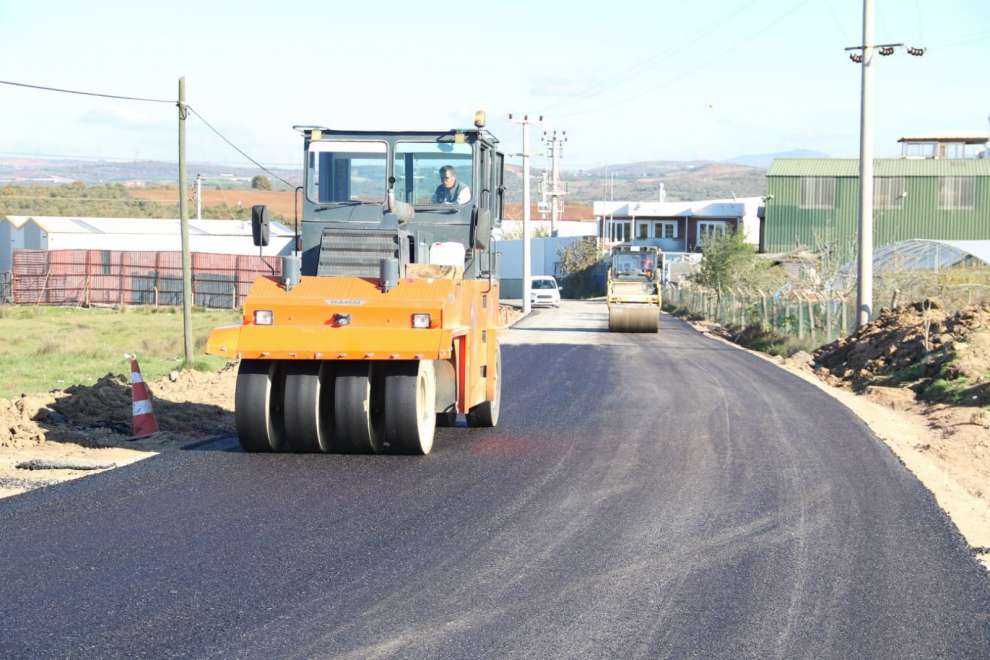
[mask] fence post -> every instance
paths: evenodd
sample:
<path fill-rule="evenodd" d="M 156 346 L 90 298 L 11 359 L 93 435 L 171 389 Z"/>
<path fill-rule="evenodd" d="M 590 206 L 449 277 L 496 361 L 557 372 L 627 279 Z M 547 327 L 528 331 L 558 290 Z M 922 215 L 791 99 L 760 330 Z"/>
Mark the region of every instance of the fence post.
<path fill-rule="evenodd" d="M 812 343 L 816 343 L 816 320 L 814 307 L 815 303 L 814 304 L 815 297 L 810 295 L 807 300 L 809 319 L 809 324 L 810 336 Z"/>
<path fill-rule="evenodd" d="M 834 340 L 833 331 L 833 319 L 834 315 L 833 310 L 833 299 L 830 295 L 826 301 L 826 333 L 825 338 L 826 342 L 830 342 Z"/>
<path fill-rule="evenodd" d="M 769 320 L 766 297 L 764 293 L 761 289 L 760 293 L 761 305 L 761 328 L 765 333 L 768 329 L 769 324 Z"/>
<path fill-rule="evenodd" d="M 801 304 L 801 296 L 795 294 L 795 298 L 797 299 L 798 321 L 798 339 L 804 339 L 804 311 Z"/>

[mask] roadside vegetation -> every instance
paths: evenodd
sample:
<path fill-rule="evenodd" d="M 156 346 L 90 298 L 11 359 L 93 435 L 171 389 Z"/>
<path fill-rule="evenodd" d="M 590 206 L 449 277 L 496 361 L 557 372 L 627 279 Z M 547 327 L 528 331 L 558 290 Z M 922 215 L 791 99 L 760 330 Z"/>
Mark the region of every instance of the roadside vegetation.
<path fill-rule="evenodd" d="M 602 261 L 602 254 L 595 239 L 586 239 L 577 241 L 559 250 L 561 276 L 562 296 L 569 299 L 581 299 L 605 295 L 605 274 L 608 266 Z"/>
<path fill-rule="evenodd" d="M 26 393 L 37 393 L 78 385 L 90 385 L 108 373 L 129 376 L 129 363 L 123 359 L 123 353 L 137 353 L 143 375 L 149 380 L 157 379 L 182 366 L 183 358 L 182 309 L 173 307 L 111 309 L 0 305 L 0 398 L 14 398 Z M 215 326 L 237 322 L 240 313 L 232 311 L 197 311 L 193 315 L 193 335 L 196 358 L 191 367 L 198 370 L 216 370 L 223 366 L 225 359 L 202 354 L 209 330 Z"/>
<path fill-rule="evenodd" d="M 803 352 L 805 362 L 817 369 L 821 378 L 862 391 L 877 387 L 910 389 L 920 401 L 972 406 L 990 405 L 990 302 L 986 301 L 990 271 L 973 262 L 939 271 L 888 270 L 877 275 L 875 282 L 876 319 L 856 330 L 851 277 L 844 277 L 833 250 L 822 248 L 800 255 L 797 268 L 761 256 L 736 233 L 706 240 L 700 270 L 681 286 L 666 288 L 665 311 L 690 321 L 711 323 L 713 331 L 745 347 L 784 358 Z"/>

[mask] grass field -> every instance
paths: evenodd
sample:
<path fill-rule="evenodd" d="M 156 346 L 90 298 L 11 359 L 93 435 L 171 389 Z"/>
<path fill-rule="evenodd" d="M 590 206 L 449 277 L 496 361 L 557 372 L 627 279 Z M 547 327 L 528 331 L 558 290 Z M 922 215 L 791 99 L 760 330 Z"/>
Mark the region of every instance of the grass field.
<path fill-rule="evenodd" d="M 0 398 L 12 398 L 24 393 L 40 393 L 77 384 L 91 384 L 109 372 L 129 375 L 129 363 L 122 357 L 125 352 L 137 354 L 144 377 L 149 381 L 159 378 L 181 365 L 183 352 L 182 308 L 130 308 L 122 310 L 0 305 Z M 238 322 L 239 311 L 194 311 L 193 316 L 193 336 L 196 356 L 192 367 L 199 369 L 214 369 L 224 365 L 224 358 L 208 356 L 203 352 L 209 330 L 215 326 Z"/>

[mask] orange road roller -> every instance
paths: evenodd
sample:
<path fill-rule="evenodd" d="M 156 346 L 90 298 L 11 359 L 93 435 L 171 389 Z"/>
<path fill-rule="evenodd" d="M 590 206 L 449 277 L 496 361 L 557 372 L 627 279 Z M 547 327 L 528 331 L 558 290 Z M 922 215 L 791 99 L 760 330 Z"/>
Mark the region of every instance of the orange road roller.
<path fill-rule="evenodd" d="M 241 324 L 213 329 L 208 339 L 207 353 L 240 359 L 235 398 L 236 429 L 242 448 L 253 451 L 429 454 L 437 426 L 452 426 L 463 413 L 468 427 L 494 427 L 499 419 L 501 383 L 499 289 L 492 231 L 499 226 L 503 204 L 503 156 L 479 112 L 473 129 L 401 132 L 343 131 L 317 126 L 295 126 L 304 138 L 303 205 L 292 254 L 283 257 L 282 275 L 256 278 L 245 300 Z M 267 207 L 252 208 L 254 245 L 267 246 L 270 235 Z"/>

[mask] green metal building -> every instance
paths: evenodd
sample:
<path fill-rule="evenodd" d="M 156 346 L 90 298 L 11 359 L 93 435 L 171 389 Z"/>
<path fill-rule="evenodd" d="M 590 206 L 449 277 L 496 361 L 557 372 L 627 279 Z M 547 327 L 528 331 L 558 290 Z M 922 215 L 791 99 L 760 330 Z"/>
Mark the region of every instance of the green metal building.
<path fill-rule="evenodd" d="M 874 246 L 879 247 L 894 241 L 912 239 L 938 239 L 947 240 L 990 239 L 990 158 L 899 158 L 875 160 L 874 225 Z M 768 172 L 768 191 L 761 230 L 761 251 L 772 253 L 787 252 L 801 247 L 812 249 L 829 246 L 848 258 L 854 256 L 857 239 L 859 193 L 858 159 L 776 159 Z"/>

